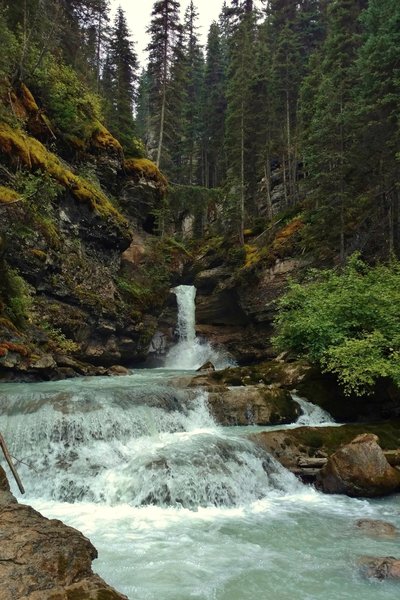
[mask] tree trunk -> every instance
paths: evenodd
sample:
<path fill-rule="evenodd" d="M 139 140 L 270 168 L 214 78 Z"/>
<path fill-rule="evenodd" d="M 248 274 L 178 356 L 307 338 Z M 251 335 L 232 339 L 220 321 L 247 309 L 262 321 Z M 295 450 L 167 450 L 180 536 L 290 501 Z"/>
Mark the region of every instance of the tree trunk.
<path fill-rule="evenodd" d="M 244 223 L 245 201 L 245 186 L 244 163 L 244 155 L 245 151 L 244 144 L 244 102 L 242 99 L 241 110 L 241 176 L 240 205 L 240 209 L 239 240 L 241 245 L 244 246 Z"/>

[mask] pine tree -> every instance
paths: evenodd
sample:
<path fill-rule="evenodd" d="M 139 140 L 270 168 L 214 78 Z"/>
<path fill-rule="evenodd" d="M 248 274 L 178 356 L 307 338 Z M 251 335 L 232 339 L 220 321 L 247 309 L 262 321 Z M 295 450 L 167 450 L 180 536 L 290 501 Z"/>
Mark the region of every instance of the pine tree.
<path fill-rule="evenodd" d="M 202 121 L 203 125 L 202 140 L 202 166 L 201 181 L 204 187 L 219 187 L 225 177 L 225 162 L 223 153 L 225 128 L 226 104 L 225 86 L 226 82 L 224 44 L 221 33 L 220 27 L 217 23 L 213 22 L 210 27 L 207 44 L 207 52 L 205 70 L 202 106 Z"/>
<path fill-rule="evenodd" d="M 119 7 L 115 16 L 114 25 L 111 32 L 108 52 L 103 77 L 103 88 L 108 100 L 108 123 L 111 130 L 120 140 L 127 150 L 132 150 L 132 140 L 134 133 L 134 121 L 133 114 L 135 97 L 136 93 L 138 61 L 130 35 L 124 11 Z"/>
<path fill-rule="evenodd" d="M 184 150 L 186 166 L 185 182 L 191 185 L 195 182 L 195 177 L 198 172 L 197 165 L 199 161 L 201 130 L 201 105 L 202 89 L 204 74 L 204 59 L 197 32 L 198 28 L 197 24 L 198 16 L 198 12 L 192 0 L 186 10 L 183 28 L 184 42 L 184 51 L 186 66 L 186 81 L 184 119 L 185 119 L 184 142 Z"/>
<path fill-rule="evenodd" d="M 149 55 L 148 71 L 151 83 L 151 90 L 150 94 L 152 111 L 152 121 L 154 125 L 154 136 L 157 146 L 155 159 L 157 166 L 160 166 L 164 149 L 164 136 L 166 123 L 167 103 L 167 90 L 171 74 L 171 67 L 174 56 L 174 49 L 180 29 L 179 18 L 179 0 L 157 0 L 154 4 L 152 12 L 152 19 L 148 32 L 151 36 L 151 40 L 147 48 Z"/>
<path fill-rule="evenodd" d="M 354 189 L 352 183 L 351 150 L 354 133 L 354 123 L 351 116 L 354 110 L 352 91 L 358 79 L 353 66 L 360 43 L 360 26 L 358 20 L 362 6 L 353 0 L 338 0 L 329 7 L 327 37 L 321 49 L 320 59 L 314 61 L 314 72 L 303 82 L 302 103 L 311 121 L 304 133 L 304 156 L 310 180 L 310 185 L 316 208 L 312 235 L 317 239 L 329 240 L 335 250 L 339 252 L 340 260 L 344 262 L 346 250 L 346 210 L 350 207 Z M 317 84 L 316 92 L 310 92 L 312 87 Z"/>
<path fill-rule="evenodd" d="M 232 209 L 232 221 L 239 235 L 239 241 L 243 246 L 246 214 L 249 210 L 247 202 L 251 196 L 249 171 L 254 161 L 253 146 L 254 131 L 251 130 L 251 119 L 253 100 L 252 95 L 255 66 L 253 50 L 256 32 L 254 14 L 250 12 L 244 15 L 237 26 L 231 41 L 230 60 L 227 90 L 227 105 L 225 139 L 225 147 L 227 158 L 228 201 L 233 202 Z"/>
<path fill-rule="evenodd" d="M 400 257 L 400 179 L 399 175 L 400 147 L 400 129 L 399 125 L 400 103 L 399 51 L 400 45 L 400 4 L 395 0 L 371 0 L 361 20 L 365 30 L 364 42 L 361 48 L 355 69 L 361 78 L 355 93 L 358 110 L 359 132 L 355 150 L 360 164 L 364 165 L 362 182 L 369 185 L 365 192 L 370 199 L 370 209 L 378 210 L 375 218 L 387 223 L 387 248 L 389 255 L 396 253 Z"/>
<path fill-rule="evenodd" d="M 142 69 L 142 71 L 138 81 L 137 102 L 136 113 L 136 130 L 137 134 L 144 142 L 146 149 L 149 148 L 150 137 L 151 133 L 150 114 L 150 88 L 151 86 L 149 76 L 147 69 Z"/>
<path fill-rule="evenodd" d="M 188 100 L 187 92 L 188 90 L 188 68 L 183 39 L 183 31 L 181 30 L 178 35 L 173 50 L 169 82 L 166 91 L 166 100 L 164 134 L 164 149 L 162 162 L 163 168 L 175 183 L 181 183 L 185 180 L 186 154 L 187 147 L 185 137 L 189 127 L 187 110 Z"/>

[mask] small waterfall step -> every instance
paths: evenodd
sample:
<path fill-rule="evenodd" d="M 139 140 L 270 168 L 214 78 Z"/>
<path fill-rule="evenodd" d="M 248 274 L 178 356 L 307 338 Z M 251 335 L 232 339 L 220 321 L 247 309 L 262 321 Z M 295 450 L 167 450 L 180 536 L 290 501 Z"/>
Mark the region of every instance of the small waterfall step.
<path fill-rule="evenodd" d="M 338 425 L 330 414 L 319 406 L 314 404 L 299 396 L 293 391 L 291 395 L 294 401 L 299 404 L 302 411 L 302 413 L 299 417 L 296 422 L 297 425 L 301 425 L 313 427 L 318 426 Z"/>

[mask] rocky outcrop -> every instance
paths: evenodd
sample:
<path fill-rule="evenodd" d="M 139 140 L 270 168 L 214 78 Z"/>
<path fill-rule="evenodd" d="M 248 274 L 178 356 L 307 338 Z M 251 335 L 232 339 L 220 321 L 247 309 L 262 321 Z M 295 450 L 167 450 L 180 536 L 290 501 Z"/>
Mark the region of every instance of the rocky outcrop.
<path fill-rule="evenodd" d="M 289 392 L 278 387 L 260 384 L 251 386 L 222 388 L 218 391 L 214 390 L 208 394 L 208 402 L 211 413 L 220 425 L 274 425 L 291 423 L 295 422 L 301 412 L 299 405 L 293 401 Z"/>
<path fill-rule="evenodd" d="M 289 391 L 265 377 L 266 384 L 262 378 L 251 378 L 246 375 L 247 371 L 245 368 L 232 368 L 221 371 L 207 369 L 194 377 L 189 376 L 173 379 L 173 386 L 184 388 L 202 388 L 208 392 L 208 402 L 211 413 L 218 423 L 222 425 L 271 425 L 286 424 L 295 422 L 302 412 L 298 404 L 293 400 Z"/>
<path fill-rule="evenodd" d="M 360 571 L 363 576 L 367 578 L 382 580 L 387 580 L 385 579 L 400 581 L 400 559 L 392 557 L 374 557 L 364 556 L 366 557 L 361 557 L 359 561 Z"/>
<path fill-rule="evenodd" d="M 351 443 L 347 444 L 331 455 L 327 463 L 321 470 L 317 477 L 317 487 L 327 493 L 342 493 L 354 497 L 374 497 L 383 496 L 400 490 L 400 471 L 390 465 L 378 443 L 378 437 L 373 434 L 362 434 L 353 439 Z"/>
<path fill-rule="evenodd" d="M 254 246 L 250 242 L 242 248 L 228 247 L 223 246 L 208 249 L 204 254 L 197 256 L 195 264 L 189 264 L 182 277 L 184 283 L 192 283 L 197 287 L 196 314 L 198 333 L 206 335 L 212 343 L 223 344 L 239 363 L 244 364 L 265 360 L 276 355 L 271 343 L 271 337 L 273 333 L 273 323 L 276 313 L 276 302 L 286 288 L 289 277 L 299 274 L 310 262 L 306 259 L 293 258 L 292 242 L 301 226 L 300 219 L 295 219 L 284 226 L 278 226 L 255 237 Z"/>
<path fill-rule="evenodd" d="M 1 537 L 0 560 L 0 600 L 100 600 L 127 600 L 125 596 L 109 586 L 98 576 L 93 573 L 91 563 L 97 556 L 97 551 L 88 539 L 79 532 L 57 520 L 49 520 L 30 507 L 18 504 L 10 492 L 4 472 L 0 466 L 0 525 Z"/>
<path fill-rule="evenodd" d="M 319 427 L 299 427 L 295 429 L 255 433 L 250 435 L 251 439 L 269 452 L 287 468 L 307 482 L 314 482 L 321 469 L 327 462 L 328 458 L 344 446 L 348 445 L 355 437 L 368 432 L 379 436 L 380 442 L 388 461 L 397 464 L 395 458 L 398 454 L 398 450 L 394 450 L 400 448 L 400 423 L 394 420 L 385 423 L 375 424 L 365 424 Z"/>

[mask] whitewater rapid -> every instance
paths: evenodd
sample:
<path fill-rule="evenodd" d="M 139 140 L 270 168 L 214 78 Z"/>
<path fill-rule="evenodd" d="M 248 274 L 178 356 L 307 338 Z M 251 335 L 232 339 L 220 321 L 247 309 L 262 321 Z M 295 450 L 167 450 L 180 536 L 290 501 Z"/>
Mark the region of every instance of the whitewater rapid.
<path fill-rule="evenodd" d="M 340 599 L 387 600 L 396 597 L 394 585 L 387 582 L 378 585 L 362 580 L 357 574 L 356 561 L 360 554 L 397 555 L 397 540 L 374 540 L 355 532 L 354 523 L 357 518 L 384 518 L 400 526 L 399 499 L 395 497 L 382 501 L 367 501 L 324 495 L 301 483 L 268 455 L 246 439 L 246 428 L 222 428 L 215 423 L 209 413 L 204 392 L 176 390 L 170 382 L 178 374 L 168 371 L 137 371 L 124 378 L 81 379 L 54 383 L 0 385 L 0 422 L 12 454 L 26 463 L 17 466 L 28 494 L 22 499 L 49 517 L 59 518 L 80 530 L 92 540 L 100 553 L 93 569 L 132 600 L 255 600 L 261 597 L 270 600 L 336 600 Z"/>

